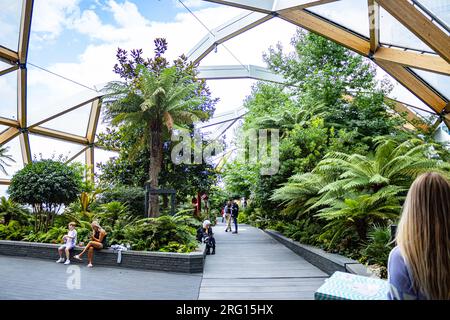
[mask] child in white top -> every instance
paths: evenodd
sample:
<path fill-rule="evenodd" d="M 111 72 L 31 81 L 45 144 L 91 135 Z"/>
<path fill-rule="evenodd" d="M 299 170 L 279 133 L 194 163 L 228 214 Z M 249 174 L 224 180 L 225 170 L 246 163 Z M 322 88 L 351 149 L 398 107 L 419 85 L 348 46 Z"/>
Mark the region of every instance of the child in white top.
<path fill-rule="evenodd" d="M 62 256 L 64 250 L 66 255 L 66 260 L 64 264 L 66 265 L 70 264 L 70 250 L 74 248 L 76 244 L 77 240 L 77 232 L 75 229 L 76 223 L 74 222 L 70 222 L 68 226 L 69 230 L 68 234 L 63 237 L 63 242 L 64 240 L 65 244 L 59 247 L 58 250 L 60 258 L 56 262 L 56 263 L 60 263 L 64 262 L 64 258 Z"/>

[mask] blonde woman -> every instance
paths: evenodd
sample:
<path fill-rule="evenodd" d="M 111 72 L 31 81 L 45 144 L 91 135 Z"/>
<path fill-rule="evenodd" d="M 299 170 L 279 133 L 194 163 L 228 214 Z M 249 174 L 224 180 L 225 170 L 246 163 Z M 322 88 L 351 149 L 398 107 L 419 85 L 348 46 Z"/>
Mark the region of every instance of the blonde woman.
<path fill-rule="evenodd" d="M 101 227 L 97 221 L 93 221 L 91 224 L 92 229 L 92 233 L 91 240 L 88 244 L 80 254 L 74 256 L 74 258 L 81 261 L 81 257 L 87 250 L 88 252 L 88 263 L 87 267 L 88 267 L 92 268 L 93 266 L 92 261 L 93 263 L 94 250 L 100 250 L 106 247 L 106 231 L 102 228 Z"/>
<path fill-rule="evenodd" d="M 444 300 L 450 299 L 450 184 L 444 177 L 437 173 L 427 173 L 418 177 L 411 186 L 406 199 L 396 235 L 397 246 L 390 253 L 388 264 L 388 280 L 391 285 L 389 299 L 421 299 Z"/>

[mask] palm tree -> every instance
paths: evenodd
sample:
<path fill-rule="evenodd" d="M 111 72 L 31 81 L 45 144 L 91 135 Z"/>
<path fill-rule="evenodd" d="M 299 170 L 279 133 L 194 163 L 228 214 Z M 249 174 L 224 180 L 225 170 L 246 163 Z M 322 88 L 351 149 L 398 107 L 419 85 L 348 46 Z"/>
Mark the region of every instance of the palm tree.
<path fill-rule="evenodd" d="M 28 224 L 28 211 L 18 204 L 3 196 L 0 199 L 0 216 L 6 226 L 11 220 L 17 221 L 22 225 Z"/>
<path fill-rule="evenodd" d="M 10 166 L 8 163 L 8 161 L 13 162 L 15 162 L 11 155 L 6 154 L 7 150 L 8 152 L 8 147 L 0 146 L 0 171 L 2 172 L 6 175 L 8 174 L 5 168 L 5 166 Z"/>
<path fill-rule="evenodd" d="M 302 106 L 292 109 L 287 109 L 275 115 L 263 116 L 256 119 L 253 125 L 256 129 L 276 128 L 280 130 L 283 136 L 295 127 L 300 126 L 304 127 L 308 126 L 313 118 L 318 118 L 326 116 L 324 110 L 326 108 L 325 104 L 321 103 L 317 103 L 306 108 Z"/>
<path fill-rule="evenodd" d="M 408 140 L 402 143 L 386 137 L 375 138 L 376 148 L 374 155 L 347 154 L 338 152 L 328 153 L 312 172 L 294 176 L 280 188 L 275 191 L 272 200 L 277 201 L 286 206 L 283 212 L 300 214 L 311 213 L 328 222 L 325 235 L 331 235 L 332 242 L 340 236 L 355 230 L 362 241 L 366 238 L 368 225 L 372 223 L 382 223 L 395 218 L 400 212 L 400 207 L 411 184 L 417 176 L 428 171 L 437 171 L 450 178 L 450 164 L 439 159 L 439 155 L 435 151 L 433 144 L 425 143 L 418 139 Z"/>
<path fill-rule="evenodd" d="M 355 194 L 349 195 L 343 199 L 336 199 L 331 207 L 327 207 L 320 210 L 316 216 L 323 219 L 329 223 L 324 228 L 325 232 L 321 236 L 326 238 L 330 237 L 329 246 L 333 245 L 337 239 L 341 239 L 346 235 L 351 235 L 352 232 L 356 232 L 360 241 L 366 240 L 369 225 L 374 224 L 384 225 L 388 221 L 393 221 L 397 218 L 401 208 L 400 203 L 403 197 L 399 197 L 398 190 L 395 186 L 385 189 L 372 194 Z"/>
<path fill-rule="evenodd" d="M 449 177 L 450 165 L 447 163 L 435 158 L 438 154 L 435 154 L 433 144 L 425 143 L 421 140 L 417 139 L 408 140 L 402 143 L 385 137 L 380 137 L 375 139 L 376 146 L 375 155 L 348 154 L 337 152 L 328 153 L 322 161 L 318 163 L 313 172 L 325 176 L 334 181 L 321 190 L 320 193 L 352 192 L 353 191 L 374 193 L 386 187 L 392 186 L 396 186 L 407 190 L 417 176 L 428 171 L 437 171 Z"/>
<path fill-rule="evenodd" d="M 173 128 L 186 126 L 192 124 L 196 119 L 204 120 L 208 117 L 206 113 L 196 108 L 205 101 L 198 95 L 199 83 L 192 80 L 191 76 L 181 76 L 175 66 L 166 68 L 157 73 L 140 64 L 137 68 L 137 77 L 132 83 L 116 82 L 109 83 L 106 88 L 108 94 L 106 98 L 106 116 L 114 126 L 124 124 L 143 128 L 141 136 L 136 145 L 146 144 L 150 153 L 149 184 L 152 189 L 158 189 L 158 180 L 162 165 L 163 157 L 163 142 Z M 149 200 L 149 209 L 148 216 L 154 217 L 159 215 L 159 199 L 157 195 L 150 195 Z"/>
<path fill-rule="evenodd" d="M 307 213 L 309 207 L 319 201 L 322 195 L 318 192 L 327 185 L 322 176 L 311 173 L 305 173 L 303 174 L 297 174 L 291 177 L 288 182 L 283 184 L 280 188 L 275 190 L 273 195 L 271 196 L 270 200 L 278 202 L 285 207 L 284 208 L 281 213 L 288 215 L 296 215 L 298 220 L 304 213 Z"/>

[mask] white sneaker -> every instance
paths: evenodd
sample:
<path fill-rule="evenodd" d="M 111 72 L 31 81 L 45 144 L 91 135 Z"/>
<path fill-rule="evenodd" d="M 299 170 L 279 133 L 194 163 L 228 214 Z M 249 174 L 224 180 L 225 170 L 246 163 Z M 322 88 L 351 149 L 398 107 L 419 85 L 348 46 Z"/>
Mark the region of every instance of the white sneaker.
<path fill-rule="evenodd" d="M 65 265 L 69 265 L 71 263 L 70 260 L 66 260 L 64 264 Z"/>
<path fill-rule="evenodd" d="M 64 258 L 61 258 L 57 260 L 56 263 L 60 263 L 64 262 Z"/>
<path fill-rule="evenodd" d="M 88 268 L 92 268 L 93 266 L 90 262 L 87 266 Z"/>

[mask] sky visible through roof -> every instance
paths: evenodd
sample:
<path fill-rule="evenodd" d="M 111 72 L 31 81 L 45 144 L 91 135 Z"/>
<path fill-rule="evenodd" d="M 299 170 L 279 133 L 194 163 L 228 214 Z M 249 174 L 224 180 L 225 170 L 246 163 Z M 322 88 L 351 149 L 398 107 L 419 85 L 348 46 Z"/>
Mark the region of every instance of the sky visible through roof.
<path fill-rule="evenodd" d="M 168 56 L 172 59 L 183 53 L 187 53 L 207 34 L 207 30 L 176 0 L 35 0 L 31 30 L 28 63 L 28 106 L 29 124 L 34 123 L 95 96 L 95 92 L 46 72 L 34 66 L 39 66 L 89 87 L 97 88 L 109 81 L 118 79 L 112 71 L 115 61 L 115 54 L 118 47 L 126 49 L 143 48 L 146 56 L 153 56 L 153 40 L 157 37 L 167 38 L 169 45 Z M 240 63 L 264 66 L 262 54 L 268 47 L 280 42 L 284 48 L 290 48 L 290 41 L 295 32 L 296 26 L 278 19 L 273 19 L 228 41 L 226 45 L 239 61 L 221 46 L 206 57 L 199 65 L 236 65 Z M 367 36 L 367 0 L 344 0 L 315 7 L 312 11 L 334 21 L 360 34 Z M 217 108 L 217 114 L 232 113 L 242 106 L 243 101 L 250 93 L 255 80 L 209 80 L 213 96 L 221 98 Z M 21 0 L 0 0 L 0 45 L 17 50 Z M 182 0 L 208 28 L 212 29 L 240 14 L 248 11 L 198 0 Z M 407 31 L 399 29 L 396 21 L 386 13 L 382 12 L 381 41 L 388 43 L 397 42 L 412 48 L 427 50 L 426 46 Z M 82 147 L 32 135 L 31 148 L 33 156 L 41 153 L 45 157 L 62 154 L 71 157 Z M 0 116 L 15 118 L 16 106 L 16 73 L 0 76 L 0 96 L 2 100 Z M 89 113 L 89 107 L 83 107 L 66 115 L 61 121 L 48 122 L 48 127 L 77 134 L 84 135 Z M 416 72 L 448 97 L 450 90 L 450 77 L 420 71 Z M 421 0 L 429 9 L 437 14 L 447 24 L 450 19 L 450 0 Z M 391 78 L 395 86 L 392 96 L 404 102 L 428 109 L 422 102 Z M 7 170 L 9 174 L 0 178 L 10 178 L 11 174 L 22 167 L 18 138 L 6 144 L 17 162 Z M 113 153 L 96 150 L 96 162 L 107 160 Z M 378 75 L 381 80 L 386 74 L 378 67 Z M 9 67 L 0 62 L 0 70 Z M 99 131 L 103 131 L 106 125 L 100 125 Z M 0 187 L 0 194 L 4 193 L 5 187 Z M 232 135 L 232 128 L 226 135 Z M 345 18 L 339 13 L 346 12 Z M 84 160 L 83 154 L 77 159 Z"/>

